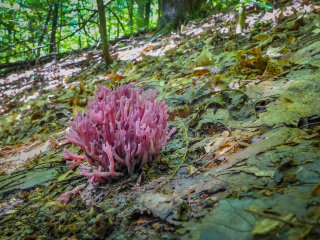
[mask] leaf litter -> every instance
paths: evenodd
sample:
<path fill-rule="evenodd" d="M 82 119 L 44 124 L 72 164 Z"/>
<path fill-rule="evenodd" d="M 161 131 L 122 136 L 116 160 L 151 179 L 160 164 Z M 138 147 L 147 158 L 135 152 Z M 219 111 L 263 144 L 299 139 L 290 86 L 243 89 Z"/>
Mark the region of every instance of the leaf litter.
<path fill-rule="evenodd" d="M 210 239 L 214 236 L 223 239 L 253 239 L 258 238 L 305 239 L 318 238 L 319 204 L 320 145 L 319 64 L 317 58 L 320 40 L 319 29 L 319 2 L 310 5 L 288 5 L 281 11 L 263 14 L 250 10 L 247 19 L 248 28 L 243 36 L 226 31 L 225 21 L 236 21 L 229 15 L 217 14 L 181 27 L 180 31 L 148 42 L 143 39 L 131 39 L 124 48 L 116 50 L 113 54 L 115 60 L 110 69 L 103 65 L 100 51 L 88 58 L 81 53 L 74 53 L 65 58 L 41 67 L 12 74 L 0 80 L 2 91 L 0 97 L 0 145 L 0 239 L 105 239 L 124 239 Z M 158 98 L 166 101 L 169 111 L 170 127 L 176 126 L 177 130 L 157 162 L 147 165 L 135 175 L 107 185 L 90 185 L 77 168 L 70 170 L 62 156 L 64 147 L 78 154 L 83 154 L 80 148 L 67 142 L 63 136 L 74 113 L 80 109 L 85 111 L 88 97 L 92 96 L 97 84 L 113 88 L 124 83 L 132 83 L 135 88 L 158 89 Z M 60 195 L 69 191 L 69 202 L 65 205 L 57 201 Z M 253 26 L 258 20 L 261 26 Z"/>

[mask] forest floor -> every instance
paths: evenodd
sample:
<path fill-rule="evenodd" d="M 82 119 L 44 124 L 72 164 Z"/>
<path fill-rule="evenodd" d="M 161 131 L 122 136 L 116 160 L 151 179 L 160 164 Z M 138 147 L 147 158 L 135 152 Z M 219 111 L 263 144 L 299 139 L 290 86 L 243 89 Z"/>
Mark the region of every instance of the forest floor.
<path fill-rule="evenodd" d="M 146 41 L 148 36 L 137 37 L 121 43 L 113 54 L 114 62 L 108 69 L 104 64 L 99 50 L 87 57 L 86 53 L 73 54 L 59 61 L 11 74 L 0 80 L 1 91 L 0 96 L 0 239 L 208 239 L 320 239 L 320 201 L 320 20 L 319 15 L 320 1 L 307 5 L 289 1 L 282 11 L 267 13 L 261 10 L 247 9 L 246 27 L 242 34 L 230 33 L 230 25 L 236 26 L 236 11 L 214 14 L 206 18 L 190 22 L 176 33 Z M 62 156 L 64 147 L 81 154 L 81 149 L 65 140 L 65 131 L 78 108 L 86 110 L 87 100 L 97 88 L 98 84 L 112 88 L 130 82 L 135 88 L 158 89 L 158 98 L 164 100 L 169 108 L 169 128 L 178 127 L 156 163 L 147 165 L 135 176 L 128 177 L 110 184 L 91 185 L 78 169 L 69 169 Z M 80 185 L 82 189 L 65 205 L 57 200 L 61 194 L 71 190 Z"/>

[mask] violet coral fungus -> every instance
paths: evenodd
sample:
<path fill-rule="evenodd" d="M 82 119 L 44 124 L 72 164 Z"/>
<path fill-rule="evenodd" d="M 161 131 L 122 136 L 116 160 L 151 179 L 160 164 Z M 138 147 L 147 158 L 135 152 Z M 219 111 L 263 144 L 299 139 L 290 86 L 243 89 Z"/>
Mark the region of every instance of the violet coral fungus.
<path fill-rule="evenodd" d="M 149 101 L 144 90 L 140 89 L 136 90 L 130 85 L 125 85 L 113 90 L 102 86 L 98 86 L 99 91 L 94 92 L 94 98 L 92 102 L 89 98 L 88 110 L 83 116 L 81 110 L 78 111 L 77 115 L 71 123 L 71 130 L 66 133 L 67 140 L 81 147 L 86 155 L 80 156 L 72 154 L 65 148 L 65 159 L 75 159 L 76 162 L 67 161 L 71 169 L 79 165 L 82 170 L 81 175 L 89 177 L 90 183 L 100 182 L 106 180 L 116 179 L 126 174 L 132 175 L 136 170 L 140 168 L 146 163 L 154 160 L 160 153 L 162 148 L 167 144 L 170 137 L 176 129 L 174 127 L 167 136 L 168 129 L 167 120 L 167 107 L 164 102 L 159 103 L 158 99 L 156 99 L 157 89 L 149 90 Z M 86 166 L 80 163 L 87 160 L 91 166 Z"/>
<path fill-rule="evenodd" d="M 57 201 L 61 201 L 65 203 L 65 205 L 69 202 L 70 198 L 79 192 L 83 187 L 81 184 L 80 186 L 78 186 L 72 190 L 65 193 L 60 196 L 58 200 L 57 198 Z"/>

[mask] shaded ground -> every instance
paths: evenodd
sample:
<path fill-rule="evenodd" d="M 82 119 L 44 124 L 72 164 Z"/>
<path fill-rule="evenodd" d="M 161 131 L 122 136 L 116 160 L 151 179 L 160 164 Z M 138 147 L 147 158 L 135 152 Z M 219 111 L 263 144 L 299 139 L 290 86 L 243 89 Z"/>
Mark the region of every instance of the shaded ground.
<path fill-rule="evenodd" d="M 234 35 L 228 32 L 228 21 L 233 22 L 238 18 L 232 14 L 217 14 L 182 27 L 180 32 L 146 43 L 141 40 L 134 39 L 122 50 L 118 50 L 113 57 L 119 59 L 108 69 L 104 66 L 99 51 L 93 59 L 83 62 L 85 55 L 71 56 L 59 62 L 11 75 L 1 80 L 0 155 L 0 239 L 213 239 L 316 239 L 320 238 L 319 226 L 320 158 L 319 143 L 320 119 L 319 54 L 320 50 L 319 9 L 320 4 L 315 1 L 313 5 L 305 6 L 295 2 L 288 2 L 284 12 L 278 11 L 270 14 L 248 9 L 247 28 L 243 35 Z M 81 154 L 81 149 L 67 142 L 63 135 L 75 111 L 86 107 L 87 99 L 96 89 L 97 84 L 112 87 L 131 82 L 135 88 L 158 89 L 158 98 L 165 100 L 169 108 L 170 129 L 174 126 L 178 129 L 164 149 L 158 162 L 144 167 L 137 175 L 109 185 L 89 185 L 86 178 L 79 175 L 80 169 L 70 170 L 62 157 L 64 147 Z M 65 206 L 57 200 L 62 193 L 72 190 L 80 184 L 83 189 Z"/>

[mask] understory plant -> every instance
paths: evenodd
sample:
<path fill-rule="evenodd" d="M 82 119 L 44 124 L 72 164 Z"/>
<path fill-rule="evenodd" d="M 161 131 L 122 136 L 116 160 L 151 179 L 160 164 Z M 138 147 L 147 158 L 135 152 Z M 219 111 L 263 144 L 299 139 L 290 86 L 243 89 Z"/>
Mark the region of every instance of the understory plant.
<path fill-rule="evenodd" d="M 67 140 L 81 147 L 85 154 L 83 155 L 75 155 L 64 149 L 66 159 L 73 159 L 76 161 L 67 161 L 71 169 L 80 165 L 82 175 L 89 177 L 89 182 L 94 183 L 108 181 L 119 178 L 126 175 L 132 175 L 146 163 L 155 160 L 161 152 L 162 147 L 166 146 L 169 139 L 175 130 L 175 127 L 167 134 L 168 129 L 167 118 L 168 120 L 167 107 L 164 102 L 160 102 L 156 99 L 157 89 L 149 90 L 149 99 L 147 99 L 147 93 L 142 89 L 133 89 L 131 85 L 125 85 L 119 87 L 115 90 L 98 85 L 98 91 L 94 92 L 94 97 L 92 101 L 89 98 L 88 111 L 84 114 L 78 109 L 77 115 L 71 123 L 71 128 L 66 134 Z M 85 161 L 89 162 L 89 166 L 82 164 Z"/>

